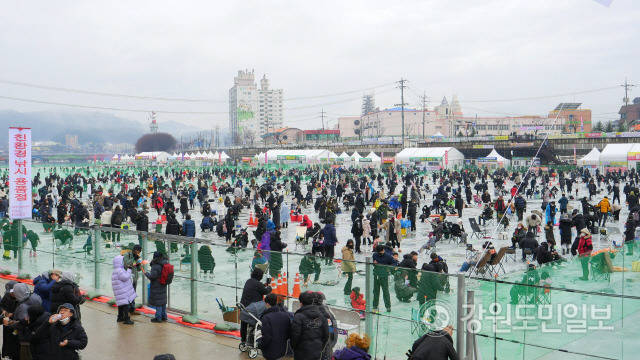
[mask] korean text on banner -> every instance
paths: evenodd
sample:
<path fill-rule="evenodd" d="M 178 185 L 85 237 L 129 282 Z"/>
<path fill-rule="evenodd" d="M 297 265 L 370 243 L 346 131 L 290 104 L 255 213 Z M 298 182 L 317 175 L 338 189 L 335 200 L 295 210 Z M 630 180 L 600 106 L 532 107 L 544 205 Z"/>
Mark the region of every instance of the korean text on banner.
<path fill-rule="evenodd" d="M 17 128 L 13 127 L 9 129 L 9 163 L 10 203 L 9 216 L 13 219 L 18 219 L 31 218 L 32 204 L 31 162 L 31 128 Z"/>

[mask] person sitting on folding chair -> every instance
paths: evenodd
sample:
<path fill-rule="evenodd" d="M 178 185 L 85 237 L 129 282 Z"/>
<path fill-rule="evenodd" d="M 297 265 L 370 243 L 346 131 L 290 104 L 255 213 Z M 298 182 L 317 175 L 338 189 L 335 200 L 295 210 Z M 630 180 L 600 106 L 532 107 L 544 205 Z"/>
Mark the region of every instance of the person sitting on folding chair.
<path fill-rule="evenodd" d="M 490 204 L 485 204 L 485 207 L 482 213 L 478 218 L 478 223 L 484 226 L 486 225 L 486 220 L 491 220 L 493 216 L 493 212 L 489 205 Z"/>
<path fill-rule="evenodd" d="M 490 241 L 486 241 L 482 246 L 482 251 L 476 251 L 474 256 L 469 259 L 464 261 L 461 267 L 458 272 L 462 273 L 467 271 L 478 263 L 484 256 L 487 251 L 491 253 L 492 255 L 488 263 L 492 262 L 496 254 L 496 252 L 493 245 Z"/>
<path fill-rule="evenodd" d="M 525 261 L 526 259 L 526 251 L 527 249 L 531 251 L 533 253 L 535 253 L 539 245 L 534 236 L 533 232 L 529 231 L 528 231 L 525 238 L 520 242 L 520 246 L 522 250 L 522 260 Z"/>
<path fill-rule="evenodd" d="M 511 249 L 515 249 L 516 248 L 516 244 L 519 244 L 525 237 L 527 232 L 527 228 L 521 223 L 518 223 L 518 224 L 515 230 L 511 239 L 512 244 Z"/>

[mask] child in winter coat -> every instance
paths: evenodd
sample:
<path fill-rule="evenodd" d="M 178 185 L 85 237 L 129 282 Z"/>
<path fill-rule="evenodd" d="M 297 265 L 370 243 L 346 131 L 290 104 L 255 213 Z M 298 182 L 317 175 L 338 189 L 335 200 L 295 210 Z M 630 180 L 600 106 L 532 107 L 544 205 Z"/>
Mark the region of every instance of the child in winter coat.
<path fill-rule="evenodd" d="M 357 310 L 364 311 L 365 309 L 366 302 L 364 299 L 363 294 L 360 293 L 360 288 L 358 287 L 354 287 L 350 295 L 351 303 L 352 307 Z"/>
<path fill-rule="evenodd" d="M 113 263 L 114 269 L 112 273 L 112 286 L 118 309 L 118 314 L 117 321 L 129 325 L 135 324 L 130 319 L 128 310 L 129 304 L 133 302 L 137 296 L 135 289 L 133 288 L 131 267 L 125 270 L 124 266 L 123 255 L 119 255 L 113 258 Z"/>
<path fill-rule="evenodd" d="M 362 238 L 363 244 L 367 243 L 369 245 L 373 244 L 372 243 L 371 237 L 371 233 L 370 216 L 368 215 L 363 219 L 362 223 L 363 227 L 363 231 Z"/>

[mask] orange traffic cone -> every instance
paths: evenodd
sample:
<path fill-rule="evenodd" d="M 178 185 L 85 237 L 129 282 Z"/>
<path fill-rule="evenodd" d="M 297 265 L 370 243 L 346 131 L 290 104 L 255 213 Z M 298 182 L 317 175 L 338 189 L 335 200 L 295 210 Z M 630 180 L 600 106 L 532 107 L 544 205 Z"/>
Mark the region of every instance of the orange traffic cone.
<path fill-rule="evenodd" d="M 294 298 L 299 298 L 299 296 L 301 292 L 300 286 L 299 275 L 297 272 L 295 278 L 294 282 L 293 291 L 291 295 Z"/>
<path fill-rule="evenodd" d="M 273 276 L 271 279 L 271 284 L 272 292 L 276 294 L 277 294 L 277 289 L 278 291 L 276 280 Z"/>
<path fill-rule="evenodd" d="M 280 273 L 278 276 L 276 293 L 277 295 L 286 296 L 286 289 L 285 291 L 283 285 L 282 281 L 282 277 Z"/>
<path fill-rule="evenodd" d="M 285 271 L 283 274 L 283 287 L 285 291 L 283 294 L 283 296 L 289 296 L 288 287 L 287 277 L 287 273 Z"/>
<path fill-rule="evenodd" d="M 257 226 L 257 224 L 254 218 L 253 213 L 252 211 L 250 214 L 250 218 L 247 225 L 250 226 Z"/>

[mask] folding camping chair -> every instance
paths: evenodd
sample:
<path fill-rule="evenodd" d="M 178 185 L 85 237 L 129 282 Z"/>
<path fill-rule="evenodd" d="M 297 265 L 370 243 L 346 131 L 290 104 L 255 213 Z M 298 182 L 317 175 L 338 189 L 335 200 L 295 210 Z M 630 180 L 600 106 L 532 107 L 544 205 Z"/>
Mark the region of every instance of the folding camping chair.
<path fill-rule="evenodd" d="M 515 263 L 517 262 L 516 253 L 516 249 L 514 248 L 508 248 L 505 254 L 505 262 L 513 261 Z"/>
<path fill-rule="evenodd" d="M 502 263 L 502 260 L 509 249 L 508 247 L 502 247 L 498 252 L 492 261 L 491 261 L 487 264 L 488 268 L 488 271 L 490 275 L 499 275 L 500 270 L 502 270 L 502 272 L 506 274 L 506 272 Z"/>
<path fill-rule="evenodd" d="M 527 248 L 528 249 L 524 249 L 524 253 L 525 259 L 527 262 L 532 262 L 533 260 L 533 256 L 534 254 L 532 250 Z"/>
<path fill-rule="evenodd" d="M 469 239 L 473 239 L 474 234 L 478 240 L 479 239 L 481 234 L 483 238 L 486 236 L 486 231 L 480 228 L 475 218 L 469 218 L 469 222 L 472 230 L 472 233 Z"/>
<path fill-rule="evenodd" d="M 484 278 L 486 273 L 487 273 L 488 268 L 488 264 L 490 260 L 492 255 L 491 252 L 487 251 L 480 261 L 472 268 L 472 274 L 478 275 L 482 274 L 483 279 Z"/>
<path fill-rule="evenodd" d="M 600 239 L 603 241 L 611 242 L 612 241 L 614 236 L 618 235 L 622 236 L 620 229 L 617 227 L 606 227 L 600 229 Z"/>

